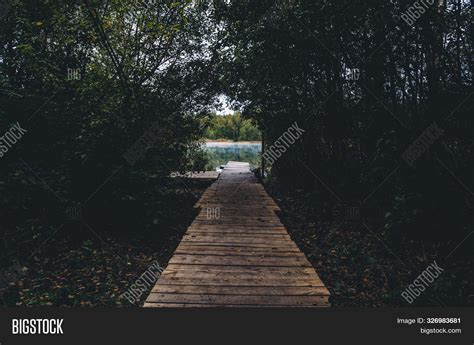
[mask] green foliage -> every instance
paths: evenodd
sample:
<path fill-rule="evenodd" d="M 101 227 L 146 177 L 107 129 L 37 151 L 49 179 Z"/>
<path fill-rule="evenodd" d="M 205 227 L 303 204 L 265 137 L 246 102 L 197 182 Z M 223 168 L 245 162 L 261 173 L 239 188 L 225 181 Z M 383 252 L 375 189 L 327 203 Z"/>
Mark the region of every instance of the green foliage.
<path fill-rule="evenodd" d="M 392 211 L 388 228 L 395 232 L 402 226 L 406 235 L 420 234 L 420 225 L 450 236 L 443 228 L 456 228 L 461 238 L 472 225 L 472 202 L 465 199 L 470 191 L 456 185 L 457 178 L 471 190 L 474 183 L 474 162 L 471 155 L 473 130 L 472 103 L 473 68 L 471 52 L 473 43 L 466 34 L 472 30 L 469 1 L 445 1 L 433 5 L 412 25 L 407 25 L 401 16 L 412 3 L 403 0 L 362 2 L 340 1 L 274 1 L 256 2 L 232 0 L 217 13 L 227 29 L 221 34 L 227 46 L 220 56 L 224 94 L 243 105 L 243 114 L 250 114 L 264 130 L 267 149 L 296 121 L 305 131 L 303 138 L 290 147 L 272 166 L 272 175 L 291 185 L 296 184 L 310 190 L 319 189 L 321 180 L 330 190 L 323 188 L 329 201 L 336 193 L 343 200 L 362 200 L 370 194 L 369 202 L 379 205 L 387 212 Z M 417 162 L 415 169 L 404 162 L 401 155 L 429 125 L 436 122 L 447 135 L 436 142 Z M 411 204 L 403 202 L 411 195 L 417 195 L 423 205 L 423 211 L 412 215 Z M 370 195 L 377 186 L 382 189 Z M 389 176 L 388 181 L 379 186 Z"/>
<path fill-rule="evenodd" d="M 236 141 L 257 141 L 261 140 L 261 136 L 260 132 L 251 119 L 244 119 L 240 113 L 230 114 L 232 115 L 220 116 L 214 114 L 210 116 L 209 124 L 205 134 L 205 138 L 212 140 L 223 140 L 221 139 Z"/>
<path fill-rule="evenodd" d="M 174 171 L 185 171 L 191 167 L 197 169 L 205 165 L 196 150 L 196 144 L 203 136 L 202 120 L 214 94 L 212 65 L 208 63 L 205 53 L 212 39 L 208 16 L 212 10 L 205 4 L 196 9 L 190 1 L 157 1 L 111 0 L 106 5 L 101 1 L 53 1 L 12 1 L 8 14 L 1 18 L 0 33 L 0 127 L 3 133 L 17 121 L 28 131 L 27 135 L 3 157 L 0 178 L 5 193 L 0 202 L 0 238 L 19 227 L 27 227 L 26 235 L 35 229 L 38 233 L 34 240 L 24 238 L 22 251 L 18 249 L 19 240 L 9 237 L 0 245 L 0 261 L 15 252 L 24 252 L 27 257 L 63 219 L 65 204 L 83 202 L 93 195 L 88 207 L 113 209 L 116 201 L 137 199 L 136 181 L 152 174 L 158 178 L 152 182 L 166 188 L 168 175 Z M 142 159 L 132 166 L 122 157 L 149 128 L 156 123 L 161 131 Z M 25 219 L 30 219 L 32 224 L 23 224 Z"/>

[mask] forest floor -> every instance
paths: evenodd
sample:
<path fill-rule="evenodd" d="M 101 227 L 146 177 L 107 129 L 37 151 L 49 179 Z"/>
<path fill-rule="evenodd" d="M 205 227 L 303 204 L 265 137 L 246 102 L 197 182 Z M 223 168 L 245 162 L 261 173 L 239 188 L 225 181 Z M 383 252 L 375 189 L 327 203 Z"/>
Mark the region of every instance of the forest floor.
<path fill-rule="evenodd" d="M 198 212 L 192 207 L 212 182 L 204 181 L 186 180 L 187 191 L 179 190 L 167 190 L 166 199 L 163 203 L 163 194 L 149 192 L 144 204 L 149 208 L 143 230 L 130 229 L 126 234 L 118 234 L 107 230 L 97 231 L 95 235 L 84 226 L 80 228 L 85 234 L 80 241 L 59 233 L 28 260 L 17 264 L 12 268 L 0 272 L 7 281 L 7 286 L 0 286 L 0 306 L 48 306 L 63 307 L 132 306 L 128 301 L 119 297 L 156 261 L 164 268 L 188 227 Z M 142 298 L 134 305 L 141 306 L 148 293 L 143 293 Z M 166 209 L 163 205 L 170 205 Z M 99 229 L 94 226 L 94 231 Z"/>
<path fill-rule="evenodd" d="M 444 270 L 440 275 L 412 304 L 419 306 L 474 306 L 474 298 L 472 287 L 474 286 L 472 249 L 468 245 L 458 250 L 457 254 L 464 251 L 465 255 L 454 255 L 447 260 L 440 259 L 453 249 L 453 244 L 447 245 L 406 240 L 396 243 L 386 240 L 384 232 L 375 227 L 371 229 L 372 220 L 368 219 L 361 222 L 338 221 L 332 220 L 310 200 L 315 200 L 315 196 L 298 189 L 293 190 L 278 185 L 267 183 L 266 189 L 279 205 L 282 211 L 278 214 L 287 228 L 292 238 L 306 255 L 331 293 L 330 301 L 332 306 L 359 307 L 411 306 L 400 295 L 434 261 Z"/>
<path fill-rule="evenodd" d="M 64 229 L 51 239 L 27 260 L 21 260 L 16 265 L 0 271 L 0 306 L 83 306 L 87 307 L 106 306 L 133 306 L 120 297 L 155 261 L 164 269 L 187 228 L 197 214 L 193 206 L 211 182 L 207 181 L 186 180 L 186 192 L 178 181 L 173 188 L 149 187 L 141 196 L 146 213 L 144 224 L 130 229 L 125 233 L 118 233 L 106 228 L 99 231 L 99 227 L 93 224 L 96 234 L 91 233 L 85 226 L 79 229 L 84 231 L 80 240 L 68 236 L 68 229 Z M 327 217 L 320 205 L 323 197 L 319 195 L 310 195 L 303 190 L 291 189 L 271 183 L 266 185 L 266 189 L 283 210 L 278 214 L 293 239 L 311 262 L 330 291 L 332 306 L 371 307 L 410 305 L 402 299 L 400 294 L 425 269 L 435 261 L 445 270 L 439 278 L 415 301 L 413 305 L 460 306 L 474 306 L 472 287 L 474 283 L 472 255 L 452 255 L 449 260 L 439 259 L 452 249 L 438 243 L 424 244 L 408 240 L 397 243 L 385 239 L 384 233 L 376 228 L 369 229 L 374 220 L 368 219 L 364 223 L 336 221 Z M 471 250 L 468 244 L 459 248 L 457 254 Z M 141 305 L 146 297 L 145 292 L 135 305 Z"/>

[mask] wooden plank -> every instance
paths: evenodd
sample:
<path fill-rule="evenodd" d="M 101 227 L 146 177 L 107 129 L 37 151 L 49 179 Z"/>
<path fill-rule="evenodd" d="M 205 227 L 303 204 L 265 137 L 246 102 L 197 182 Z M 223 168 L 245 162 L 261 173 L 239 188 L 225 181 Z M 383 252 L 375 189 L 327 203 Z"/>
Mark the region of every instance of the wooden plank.
<path fill-rule="evenodd" d="M 245 236 L 256 236 L 260 235 L 264 236 L 279 236 L 283 235 L 289 237 L 285 231 L 281 230 L 274 230 L 270 229 L 264 230 L 249 230 L 245 229 L 237 230 L 218 230 L 214 228 L 206 229 L 202 228 L 200 229 L 188 229 L 185 235 L 199 235 L 204 236 L 208 235 L 217 236 L 226 236 L 230 235 Z"/>
<path fill-rule="evenodd" d="M 197 244 L 212 246 L 218 245 L 237 246 L 241 245 L 244 246 L 261 246 L 269 248 L 296 247 L 296 246 L 291 245 L 291 241 L 279 240 L 265 241 L 265 239 L 259 238 L 251 239 L 253 238 L 243 238 L 239 239 L 235 238 L 232 238 L 232 242 L 230 239 L 223 237 L 216 237 L 210 240 L 208 236 L 208 240 L 202 241 L 198 239 L 194 238 L 187 238 L 181 241 L 184 244 Z"/>
<path fill-rule="evenodd" d="M 221 266 L 219 265 L 238 266 L 253 266 L 257 267 L 262 266 L 285 266 L 308 267 L 312 267 L 311 265 L 304 256 L 300 257 L 259 257 L 239 256 L 225 257 L 208 255 L 204 256 L 200 255 L 189 255 L 175 254 L 169 262 L 173 264 L 183 264 L 188 265 L 199 264 L 214 265 Z"/>
<path fill-rule="evenodd" d="M 172 271 L 168 270 L 161 275 L 165 278 L 169 278 L 174 277 L 207 279 L 208 278 L 229 278 L 252 279 L 264 278 L 265 279 L 274 280 L 282 278 L 303 279 L 314 279 L 313 275 L 310 273 L 291 271 L 289 271 L 283 274 L 278 272 L 267 272 L 263 274 L 259 272 L 247 271 L 249 272 L 245 272 L 213 271 L 202 271 L 189 269 L 187 270 L 182 270 Z"/>
<path fill-rule="evenodd" d="M 258 231 L 272 232 L 276 231 L 288 234 L 287 230 L 281 225 L 266 226 L 266 224 L 259 224 L 249 223 L 251 224 L 243 223 L 232 222 L 225 220 L 219 220 L 207 221 L 201 222 L 197 222 L 190 225 L 188 229 L 191 230 L 207 230 L 228 231 Z"/>
<path fill-rule="evenodd" d="M 216 304 L 212 305 L 208 304 L 203 304 L 181 303 L 150 303 L 146 302 L 143 306 L 145 308 L 245 308 L 258 308 L 265 307 L 270 308 L 268 307 L 287 308 L 313 308 L 316 306 L 308 305 L 278 305 L 274 306 L 270 305 L 266 305 L 264 306 L 256 304 L 251 305 L 245 304 L 241 304 L 237 305 L 233 304 L 228 304 L 222 305 Z M 330 303 L 321 304 L 323 303 L 317 305 L 318 308 L 326 308 L 330 307 Z"/>
<path fill-rule="evenodd" d="M 292 238 L 286 233 L 282 231 L 273 231 L 273 232 L 266 230 L 245 230 L 243 229 L 239 231 L 225 230 L 220 231 L 213 229 L 204 230 L 206 229 L 191 229 L 186 232 L 185 236 L 192 237 L 207 237 L 205 236 L 214 237 L 220 237 L 224 236 L 229 237 L 248 237 L 257 238 L 261 237 L 265 238 L 284 239 L 290 240 Z"/>
<path fill-rule="evenodd" d="M 217 251 L 221 251 L 231 253 L 232 249 L 236 252 L 240 252 L 247 251 L 251 253 L 257 253 L 268 254 L 281 252 L 296 253 L 300 253 L 300 250 L 295 246 L 287 246 L 285 242 L 273 243 L 274 244 L 264 243 L 227 243 L 223 242 L 217 243 L 212 243 L 212 244 L 204 242 L 182 241 L 177 249 L 191 249 L 196 250 L 201 252 L 205 252 L 205 250 Z"/>
<path fill-rule="evenodd" d="M 224 243 L 202 242 L 196 242 L 188 241 L 186 242 L 180 242 L 184 245 L 190 245 L 213 248 L 214 247 L 236 247 L 257 248 L 261 248 L 274 249 L 276 250 L 281 249 L 290 248 L 299 249 L 294 243 L 290 242 L 290 246 L 283 242 L 279 243 Z"/>
<path fill-rule="evenodd" d="M 240 266 L 224 266 L 202 265 L 197 265 L 190 267 L 186 265 L 174 264 L 168 264 L 166 271 L 178 271 L 183 270 L 200 271 L 223 272 L 257 272 L 263 275 L 266 273 L 278 273 L 283 276 L 285 276 L 287 272 L 293 272 L 302 273 L 315 274 L 314 269 L 306 267 L 254 267 Z"/>
<path fill-rule="evenodd" d="M 191 242 L 187 243 L 181 243 L 176 250 L 176 253 L 181 252 L 192 252 L 198 254 L 202 254 L 209 253 L 210 255 L 214 255 L 213 253 L 217 253 L 215 255 L 270 255 L 274 254 L 276 256 L 280 255 L 285 254 L 291 255 L 295 253 L 301 253 L 297 247 L 279 247 L 275 248 L 267 247 L 231 246 L 206 246 L 196 245 Z"/>
<path fill-rule="evenodd" d="M 281 235 L 267 236 L 263 235 L 257 236 L 250 236 L 236 235 L 232 236 L 206 235 L 205 236 L 190 234 L 183 237 L 182 241 L 201 242 L 226 243 L 271 243 L 285 243 L 291 242 L 289 235 Z"/>
<path fill-rule="evenodd" d="M 258 228 L 265 227 L 284 227 L 279 221 L 267 219 L 268 220 L 254 218 L 242 219 L 234 219 L 221 214 L 220 219 L 213 219 L 209 218 L 209 219 L 205 216 L 201 218 L 195 218 L 195 224 L 198 225 L 211 225 L 209 226 L 218 225 L 224 226 L 227 225 L 231 227 L 231 228 L 235 226 L 238 227 L 248 227 L 250 226 Z"/>
<path fill-rule="evenodd" d="M 152 293 L 162 293 L 177 294 L 181 293 L 186 294 L 203 294 L 226 295 L 273 295 L 296 296 L 312 295 L 319 296 L 327 296 L 329 291 L 324 287 L 295 287 L 291 286 L 275 287 L 258 286 L 248 287 L 211 286 L 190 286 L 162 285 L 157 285 L 153 288 Z"/>
<path fill-rule="evenodd" d="M 238 216 L 234 214 L 228 213 L 224 210 L 219 210 L 218 217 L 210 217 L 207 213 L 207 209 L 198 214 L 198 215 L 194 220 L 199 223 L 204 222 L 224 223 L 235 222 L 236 225 L 241 224 L 245 224 L 249 223 L 257 225 L 261 223 L 270 224 L 281 224 L 281 222 L 273 216 L 260 216 L 256 217 L 251 214 L 242 214 Z"/>
<path fill-rule="evenodd" d="M 323 287 L 324 285 L 320 279 L 315 277 L 309 278 L 286 278 L 284 277 L 276 279 L 267 279 L 264 277 L 243 279 L 234 277 L 224 278 L 221 277 L 217 278 L 202 278 L 196 277 L 192 278 L 178 277 L 169 277 L 161 276 L 157 283 L 159 285 L 188 285 L 211 286 L 238 286 L 236 287 L 245 286 L 284 286 L 307 287 Z"/>
<path fill-rule="evenodd" d="M 241 256 L 264 257 L 293 257 L 299 252 L 288 252 L 284 251 L 276 252 L 261 252 L 242 250 L 229 250 L 225 251 L 221 250 L 214 250 L 206 248 L 204 250 L 200 249 L 178 248 L 175 252 L 175 254 L 188 255 L 202 255 L 225 256 Z"/>
<path fill-rule="evenodd" d="M 147 303 L 171 303 L 184 304 L 188 303 L 195 304 L 220 305 L 232 304 L 233 305 L 271 305 L 275 306 L 296 305 L 310 305 L 314 306 L 327 303 L 327 296 L 314 296 L 310 295 L 296 296 L 290 296 L 268 295 L 264 296 L 242 295 L 238 296 L 232 295 L 222 295 L 204 294 L 200 295 L 196 294 L 171 294 L 151 293 Z"/>

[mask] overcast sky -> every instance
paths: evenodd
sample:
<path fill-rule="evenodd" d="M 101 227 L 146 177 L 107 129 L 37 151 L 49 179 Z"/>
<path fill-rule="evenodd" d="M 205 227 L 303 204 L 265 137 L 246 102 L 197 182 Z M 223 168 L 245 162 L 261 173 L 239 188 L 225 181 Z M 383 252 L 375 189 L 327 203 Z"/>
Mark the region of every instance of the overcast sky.
<path fill-rule="evenodd" d="M 221 109 L 216 109 L 216 113 L 219 115 L 227 115 L 232 114 L 237 110 L 235 110 L 231 108 L 230 100 L 226 95 L 222 95 L 218 98 L 220 105 L 221 103 Z"/>

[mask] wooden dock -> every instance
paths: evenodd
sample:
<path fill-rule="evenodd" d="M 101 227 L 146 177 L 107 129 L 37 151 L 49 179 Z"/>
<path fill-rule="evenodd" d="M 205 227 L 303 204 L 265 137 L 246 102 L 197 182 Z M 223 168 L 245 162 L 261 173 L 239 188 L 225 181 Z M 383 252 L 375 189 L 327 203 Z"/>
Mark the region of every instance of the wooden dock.
<path fill-rule="evenodd" d="M 250 171 L 248 163 L 229 162 L 217 181 L 204 193 L 197 206 L 201 207 L 201 211 L 189 228 L 169 263 L 146 300 L 144 307 L 328 307 L 329 292 L 310 263 L 289 236 L 287 231 L 275 213 L 279 208 Z"/>

